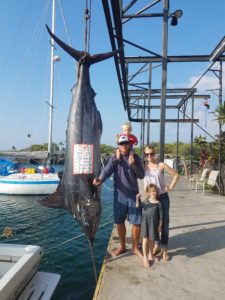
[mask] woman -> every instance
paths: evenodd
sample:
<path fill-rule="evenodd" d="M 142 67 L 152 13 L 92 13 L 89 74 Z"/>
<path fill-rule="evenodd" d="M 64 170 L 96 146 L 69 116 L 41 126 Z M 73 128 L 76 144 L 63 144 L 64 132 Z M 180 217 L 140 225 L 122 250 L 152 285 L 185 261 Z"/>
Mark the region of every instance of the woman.
<path fill-rule="evenodd" d="M 151 182 L 157 186 L 159 194 L 159 198 L 162 206 L 163 214 L 163 221 L 161 237 L 160 243 L 161 245 L 161 254 L 164 260 L 168 261 L 170 258 L 167 252 L 169 235 L 169 212 L 170 202 L 169 197 L 167 192 L 172 190 L 176 184 L 179 178 L 179 174 L 173 169 L 163 162 L 158 163 L 155 157 L 155 150 L 153 146 L 147 146 L 145 149 L 145 156 L 147 160 L 145 171 L 144 186 L 144 190 Z M 165 170 L 172 178 L 172 180 L 170 184 L 166 186 L 164 180 L 164 176 L 163 174 Z M 154 256 L 160 252 L 160 248 L 157 243 L 154 248 Z"/>

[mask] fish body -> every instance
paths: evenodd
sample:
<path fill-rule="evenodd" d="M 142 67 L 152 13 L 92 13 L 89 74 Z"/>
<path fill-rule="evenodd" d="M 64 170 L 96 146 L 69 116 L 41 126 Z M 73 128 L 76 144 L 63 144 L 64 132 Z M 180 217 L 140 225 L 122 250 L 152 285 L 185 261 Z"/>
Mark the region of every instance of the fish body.
<path fill-rule="evenodd" d="M 102 132 L 102 123 L 100 114 L 96 106 L 94 99 L 95 94 L 90 84 L 89 67 L 87 64 L 81 64 L 79 72 L 79 76 L 77 84 L 72 90 L 72 100 L 68 120 L 67 133 L 66 152 L 64 176 L 63 177 L 62 182 L 64 189 L 64 199 L 65 207 L 72 213 L 83 228 L 88 238 L 92 241 L 99 224 L 101 214 L 100 189 L 92 184 L 94 177 L 97 177 L 100 173 L 101 164 L 100 157 L 100 140 Z M 78 163 L 83 159 L 83 164 L 85 164 L 84 158 L 81 152 L 85 152 L 88 161 L 86 163 L 89 170 L 82 170 L 82 162 L 79 169 Z M 90 172 L 86 174 L 85 172 Z"/>
<path fill-rule="evenodd" d="M 99 177 L 101 165 L 100 154 L 100 140 L 102 132 L 102 124 L 101 117 L 94 100 L 95 93 L 91 86 L 89 69 L 90 65 L 111 57 L 119 51 L 93 55 L 83 51 L 79 51 L 67 45 L 54 35 L 47 26 L 48 31 L 51 36 L 56 42 L 60 46 L 68 53 L 79 62 L 78 69 L 77 83 L 72 90 L 72 101 L 69 114 L 67 128 L 66 148 L 65 167 L 62 180 L 57 189 L 57 191 L 47 198 L 39 201 L 44 205 L 51 207 L 59 208 L 64 207 L 74 216 L 83 229 L 91 245 L 93 244 L 95 234 L 99 225 L 101 214 L 100 187 L 93 185 L 93 179 Z"/>

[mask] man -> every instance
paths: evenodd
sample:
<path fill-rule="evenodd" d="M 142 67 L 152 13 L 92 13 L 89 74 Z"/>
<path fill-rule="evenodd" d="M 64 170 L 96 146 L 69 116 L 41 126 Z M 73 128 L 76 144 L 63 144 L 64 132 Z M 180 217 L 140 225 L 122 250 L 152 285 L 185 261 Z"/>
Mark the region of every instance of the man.
<path fill-rule="evenodd" d="M 93 184 L 100 185 L 114 173 L 114 218 L 118 233 L 120 243 L 120 247 L 112 252 L 113 256 L 117 256 L 126 252 L 125 238 L 126 232 L 125 222 L 126 216 L 132 227 L 132 235 L 133 241 L 132 250 L 133 254 L 142 256 L 141 252 L 138 248 L 138 243 L 140 235 L 141 214 L 141 210 L 136 207 L 136 195 L 138 192 L 138 186 L 137 179 L 143 179 L 145 172 L 140 157 L 136 154 L 129 155 L 129 151 L 131 147 L 130 141 L 126 135 L 120 135 L 118 142 L 118 146 L 121 154 L 119 162 L 116 158 L 116 154 L 112 156 L 109 161 L 100 174 L 99 178 L 94 179 Z"/>

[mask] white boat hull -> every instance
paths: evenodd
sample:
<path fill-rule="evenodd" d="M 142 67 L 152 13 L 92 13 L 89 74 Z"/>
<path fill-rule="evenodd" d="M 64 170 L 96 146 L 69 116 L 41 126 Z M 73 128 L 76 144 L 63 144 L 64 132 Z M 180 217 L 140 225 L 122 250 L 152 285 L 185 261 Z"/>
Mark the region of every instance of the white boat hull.
<path fill-rule="evenodd" d="M 36 272 L 41 260 L 43 253 L 42 249 L 38 246 L 26 245 L 4 244 L 0 244 L 0 299 L 5 300 L 12 299 L 16 299 L 32 277 Z"/>
<path fill-rule="evenodd" d="M 53 273 L 37 272 L 43 253 L 42 249 L 38 246 L 30 245 L 4 244 L 0 244 L 0 300 L 22 300 L 26 299 L 35 300 L 40 299 L 45 300 L 49 300 L 52 296 L 61 276 Z"/>
<path fill-rule="evenodd" d="M 11 174 L 7 176 L 0 176 L 0 194 L 23 195 L 32 195 L 51 194 L 56 191 L 58 185 L 60 180 L 57 173 L 42 174 L 40 173 L 29 174 L 19 173 Z"/>

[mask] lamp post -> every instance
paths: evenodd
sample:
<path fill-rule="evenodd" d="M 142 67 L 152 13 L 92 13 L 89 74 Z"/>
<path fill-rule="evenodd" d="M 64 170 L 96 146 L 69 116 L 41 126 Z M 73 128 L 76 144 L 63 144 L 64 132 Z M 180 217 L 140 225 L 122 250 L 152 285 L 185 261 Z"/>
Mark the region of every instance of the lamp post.
<path fill-rule="evenodd" d="M 176 10 L 174 13 L 170 14 L 169 11 L 169 0 L 164 0 L 163 3 L 163 40 L 162 61 L 162 74 L 161 93 L 160 114 L 160 147 L 159 158 L 162 163 L 164 161 L 164 157 L 165 135 L 165 121 L 166 103 L 166 99 L 167 77 L 167 64 L 168 44 L 168 20 L 171 16 L 171 24 L 172 26 L 176 26 L 178 22 L 177 23 L 177 19 L 181 17 L 183 13 L 181 10 Z"/>
<path fill-rule="evenodd" d="M 168 0 L 164 0 L 163 3 L 163 41 L 162 62 L 162 73 L 161 94 L 161 102 L 160 107 L 161 105 L 160 112 L 160 149 L 159 158 L 162 163 L 164 160 L 164 154 L 165 134 L 165 117 L 166 97 L 167 76 L 167 63 L 168 43 L 168 20 L 169 6 L 169 2 Z"/>

